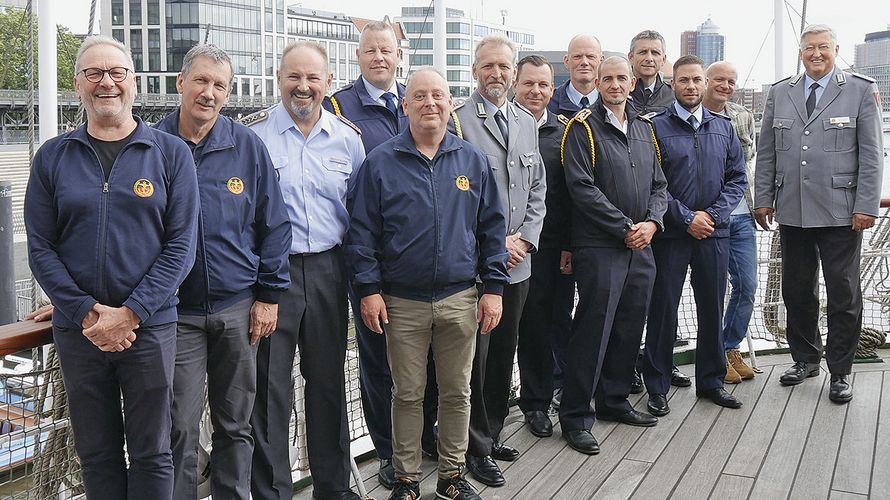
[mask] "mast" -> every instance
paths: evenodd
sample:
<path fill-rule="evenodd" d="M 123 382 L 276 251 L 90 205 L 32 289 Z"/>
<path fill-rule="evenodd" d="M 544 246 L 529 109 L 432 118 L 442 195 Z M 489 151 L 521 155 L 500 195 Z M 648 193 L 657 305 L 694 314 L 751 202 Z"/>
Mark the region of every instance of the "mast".
<path fill-rule="evenodd" d="M 446 9 L 444 0 L 434 0 L 433 46 L 433 67 L 443 75 L 446 75 Z"/>
<path fill-rule="evenodd" d="M 57 34 L 57 29 L 54 15 L 53 0 L 40 0 L 38 5 L 39 9 L 38 22 L 38 64 L 39 86 L 39 140 L 40 144 L 58 135 L 58 119 Z"/>
<path fill-rule="evenodd" d="M 774 68 L 776 81 L 781 80 L 784 76 L 784 69 L 783 71 L 784 61 L 783 57 L 784 53 L 783 47 L 784 35 L 784 24 L 782 18 L 782 8 L 784 4 L 784 0 L 774 0 L 774 25 L 775 47 L 775 64 Z"/>

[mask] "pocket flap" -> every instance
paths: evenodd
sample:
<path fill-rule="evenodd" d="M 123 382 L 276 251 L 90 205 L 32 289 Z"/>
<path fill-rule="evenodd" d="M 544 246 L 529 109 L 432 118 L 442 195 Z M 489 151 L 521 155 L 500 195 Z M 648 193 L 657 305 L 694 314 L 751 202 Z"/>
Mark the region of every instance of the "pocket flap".
<path fill-rule="evenodd" d="M 775 178 L 775 185 L 777 188 L 782 186 L 784 178 L 784 174 L 777 174 Z"/>
<path fill-rule="evenodd" d="M 289 157 L 287 156 L 275 156 L 271 158 L 273 165 L 276 170 L 286 167 L 288 165 Z"/>
<path fill-rule="evenodd" d="M 824 130 L 831 130 L 856 129 L 856 117 L 831 117 L 822 119 Z"/>
<path fill-rule="evenodd" d="M 328 170 L 332 171 L 349 173 L 351 170 L 351 166 L 348 160 L 344 158 L 340 157 L 329 157 L 324 159 L 323 166 Z"/>
<path fill-rule="evenodd" d="M 844 188 L 851 189 L 857 186 L 857 176 L 849 174 L 841 174 L 837 175 L 832 175 L 832 188 Z"/>
<path fill-rule="evenodd" d="M 794 123 L 794 119 L 780 118 L 774 118 L 773 124 L 773 128 L 790 129 Z"/>

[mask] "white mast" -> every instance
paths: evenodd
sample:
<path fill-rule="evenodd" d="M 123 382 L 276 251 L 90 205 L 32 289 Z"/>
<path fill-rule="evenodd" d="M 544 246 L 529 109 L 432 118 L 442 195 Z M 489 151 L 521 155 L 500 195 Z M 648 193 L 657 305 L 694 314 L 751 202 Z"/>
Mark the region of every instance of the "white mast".
<path fill-rule="evenodd" d="M 54 15 L 53 0 L 39 0 L 38 23 L 38 34 L 39 116 L 39 139 L 40 145 L 58 134 L 58 90 L 57 67 L 57 29 Z"/>
<path fill-rule="evenodd" d="M 434 0 L 433 46 L 433 65 L 436 70 L 446 76 L 446 9 L 444 0 Z"/>
<path fill-rule="evenodd" d="M 775 81 L 781 80 L 785 76 L 783 67 L 784 63 L 783 55 L 784 53 L 783 46 L 784 36 L 783 10 L 784 0 L 774 0 L 774 25 L 775 47 Z"/>

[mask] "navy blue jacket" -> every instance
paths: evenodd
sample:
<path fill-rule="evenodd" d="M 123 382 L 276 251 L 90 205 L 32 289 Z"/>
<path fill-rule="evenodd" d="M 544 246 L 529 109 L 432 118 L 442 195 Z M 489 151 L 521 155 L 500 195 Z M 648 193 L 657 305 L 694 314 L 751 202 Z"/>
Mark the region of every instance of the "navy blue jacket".
<path fill-rule="evenodd" d="M 189 148 L 178 138 L 151 128 L 137 118 L 137 127 L 130 141 L 121 151 L 106 181 L 96 153 L 90 145 L 85 125 L 73 131 L 49 140 L 40 148 L 35 156 L 25 199 L 25 215 L 31 271 L 56 307 L 52 322 L 57 326 L 79 331 L 85 316 L 97 302 L 112 307 L 126 306 L 137 315 L 141 326 L 152 326 L 176 321 L 176 290 L 193 265 L 198 201 L 196 175 Z"/>
<path fill-rule="evenodd" d="M 387 107 L 371 97 L 367 90 L 363 79 L 359 78 L 335 92 L 332 96 L 336 101 L 341 115 L 357 126 L 362 132 L 361 136 L 365 151 L 369 153 L 375 148 L 407 128 L 408 124 L 407 118 L 404 114 L 401 104 L 397 105 L 398 117 L 394 116 Z M 325 98 L 323 104 L 324 108 L 337 115 L 330 98 Z M 398 93 L 398 103 L 402 101 L 405 91 L 404 85 L 397 83 Z"/>
<path fill-rule="evenodd" d="M 573 102 L 570 99 L 567 94 L 567 89 L 571 81 L 567 81 L 555 89 L 552 97 L 548 105 L 548 112 L 556 114 L 560 114 L 567 118 L 573 117 L 581 108 Z"/>
<path fill-rule="evenodd" d="M 565 123 L 555 114 L 548 111 L 546 122 L 538 128 L 539 138 L 539 149 L 546 171 L 546 196 L 545 200 L 546 210 L 538 246 L 539 249 L 557 249 L 569 251 L 571 247 L 570 243 L 571 229 L 571 201 L 566 185 L 565 174 L 560 154 L 561 144 L 565 130 Z"/>
<path fill-rule="evenodd" d="M 208 314 L 220 311 L 251 296 L 262 302 L 277 303 L 279 294 L 289 288 L 288 255 L 291 243 L 290 225 L 273 165 L 263 142 L 246 127 L 224 116 L 220 116 L 207 136 L 194 150 L 193 155 L 196 168 L 200 198 L 200 205 L 195 264 L 179 289 L 179 311 L 184 314 Z M 156 127 L 170 134 L 179 135 L 179 109 L 163 119 Z"/>
<path fill-rule="evenodd" d="M 739 140 L 728 117 L 714 114 L 703 108 L 702 121 L 697 131 L 677 114 L 673 104 L 652 119 L 662 159 L 663 170 L 668 183 L 668 207 L 665 217 L 665 232 L 657 237 L 691 237 L 686 231 L 695 211 L 706 211 L 715 222 L 716 228 L 711 237 L 729 237 L 730 214 L 738 205 L 747 186 L 744 157 Z"/>
<path fill-rule="evenodd" d="M 671 86 L 665 82 L 660 74 L 657 74 L 653 93 L 647 98 L 645 95 L 645 88 L 642 79 L 638 79 L 635 88 L 630 92 L 627 102 L 635 109 L 638 114 L 647 114 L 651 112 L 661 112 L 673 104 L 676 99 L 675 94 Z"/>
<path fill-rule="evenodd" d="M 358 297 L 364 297 L 381 291 L 403 298 L 428 302 L 440 300 L 472 286 L 477 276 L 481 279 L 485 293 L 502 294 L 504 285 L 509 283 L 505 242 L 506 223 L 494 178 L 485 155 L 467 142 L 448 132 L 434 158 L 430 161 L 418 151 L 408 129 L 370 152 L 359 172 L 350 224 L 346 242 L 346 251 Z"/>

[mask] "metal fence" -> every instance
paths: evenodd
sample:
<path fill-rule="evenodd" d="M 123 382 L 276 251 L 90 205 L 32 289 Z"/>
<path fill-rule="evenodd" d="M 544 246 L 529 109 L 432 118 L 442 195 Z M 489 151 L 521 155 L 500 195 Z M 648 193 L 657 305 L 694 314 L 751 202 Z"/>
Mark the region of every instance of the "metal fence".
<path fill-rule="evenodd" d="M 32 353 L 5 357 L 0 375 L 0 402 L 4 409 L 0 417 L 0 498 L 38 500 L 53 498 L 66 499 L 80 495 L 79 467 L 73 451 L 73 436 L 68 427 L 66 403 L 59 368 L 50 347 Z M 890 209 L 884 211 L 876 226 L 864 234 L 862 262 L 862 281 L 865 303 L 863 328 L 883 332 L 890 330 Z M 758 348 L 781 346 L 784 342 L 784 318 L 780 288 L 781 263 L 776 232 L 758 232 L 759 271 L 755 313 L 749 329 L 750 335 L 759 341 Z M 347 409 L 351 438 L 355 440 L 367 435 L 368 431 L 363 418 L 359 391 L 358 358 L 354 336 L 350 335 L 345 363 Z M 298 357 L 294 369 L 294 412 L 289 440 L 296 452 L 295 470 L 308 470 L 303 413 L 303 379 L 299 375 Z M 694 342 L 696 329 L 695 308 L 690 289 L 684 291 L 680 309 L 679 338 Z M 16 286 L 20 317 L 31 309 L 30 281 L 20 281 Z M 514 390 L 518 388 L 518 376 L 514 369 Z M 824 309 L 824 286 L 821 295 Z"/>

